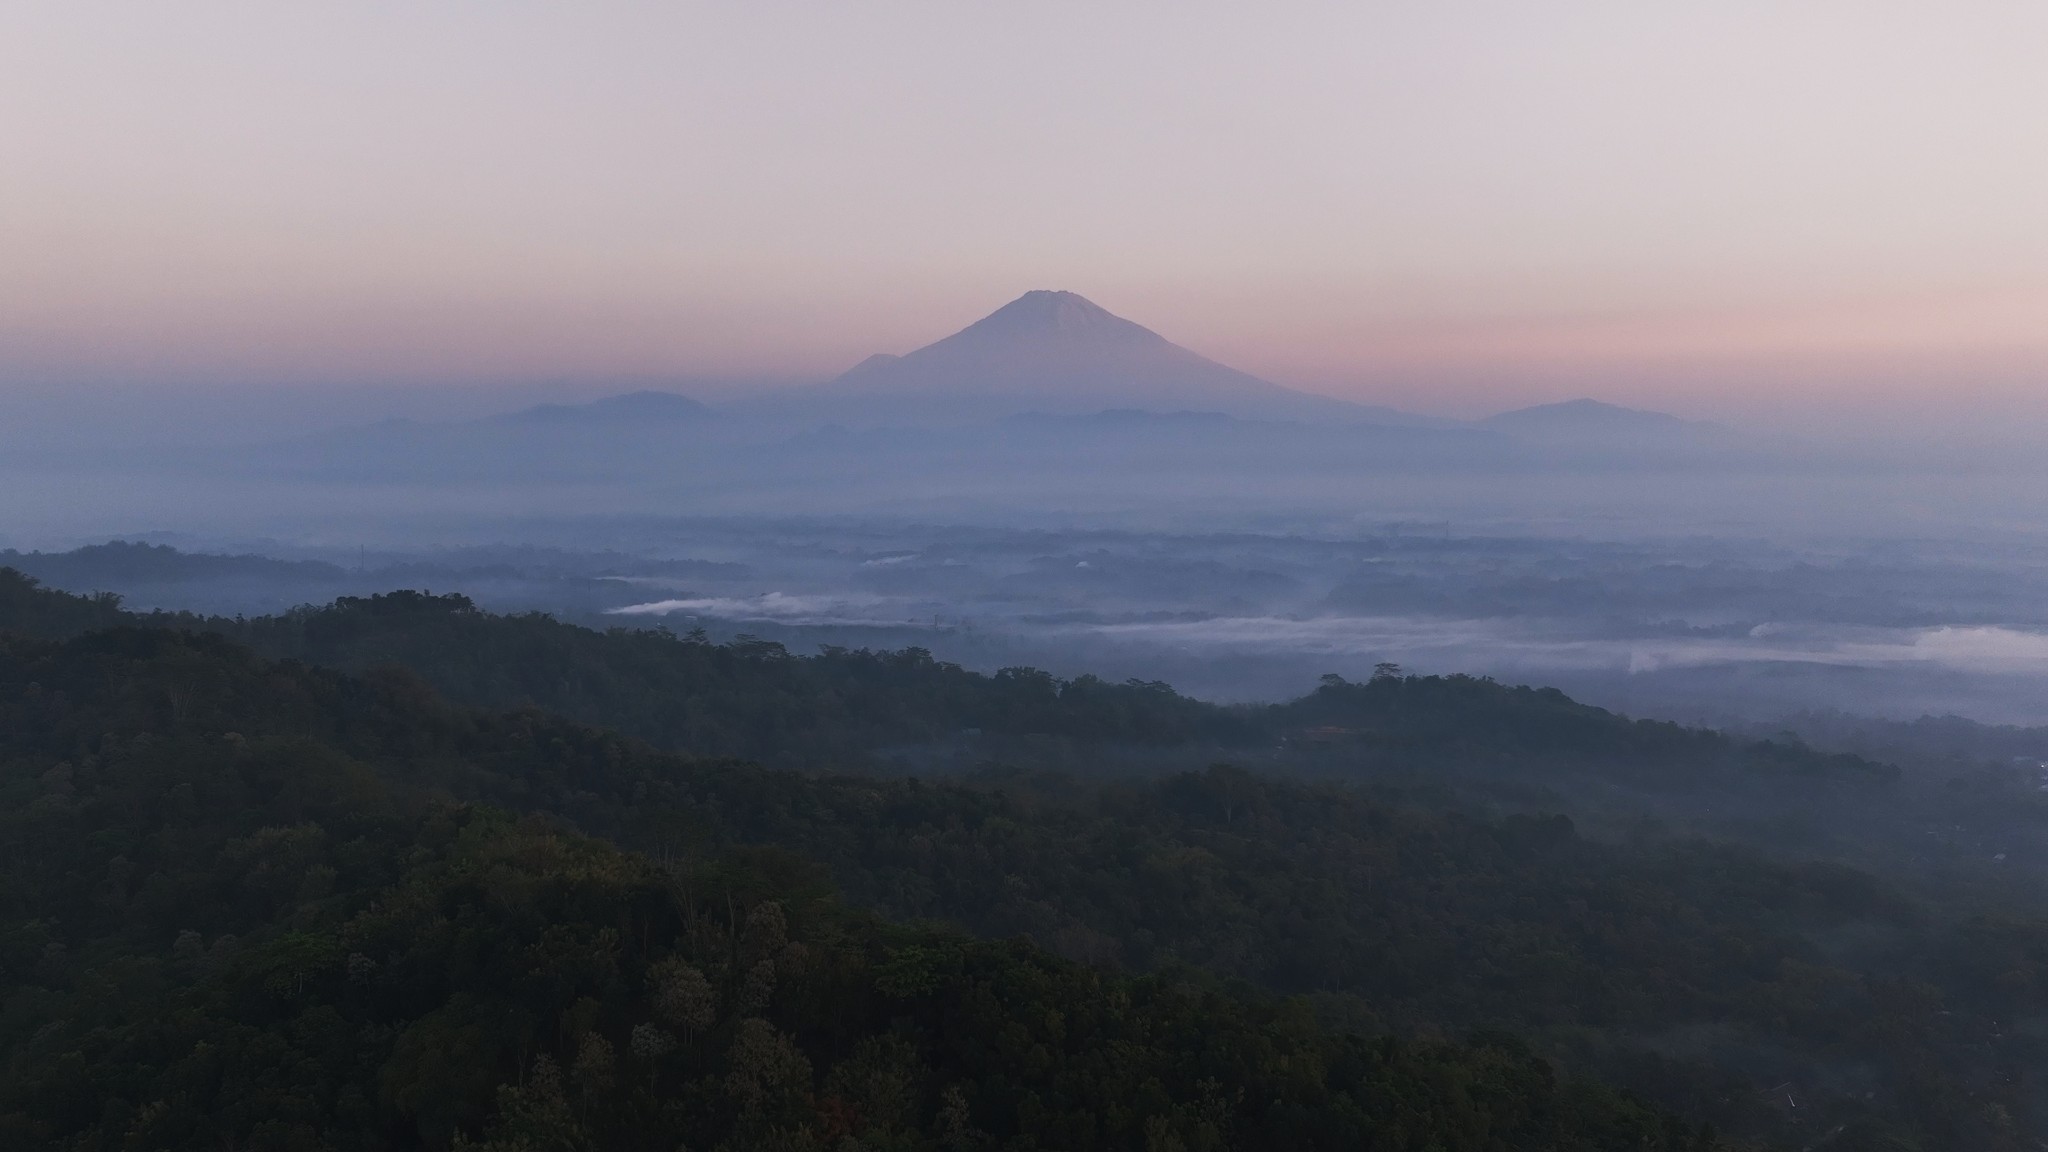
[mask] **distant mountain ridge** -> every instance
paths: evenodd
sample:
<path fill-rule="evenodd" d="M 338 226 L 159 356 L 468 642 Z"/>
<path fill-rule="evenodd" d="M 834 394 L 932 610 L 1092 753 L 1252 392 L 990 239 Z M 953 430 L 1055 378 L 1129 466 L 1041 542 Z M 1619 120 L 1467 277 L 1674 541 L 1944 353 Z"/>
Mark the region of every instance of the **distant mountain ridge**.
<path fill-rule="evenodd" d="M 715 410 L 699 401 L 678 393 L 654 390 L 642 390 L 602 398 L 579 404 L 544 404 L 489 418 L 480 423 L 505 424 L 561 424 L 579 422 L 696 421 L 716 417 Z"/>
<path fill-rule="evenodd" d="M 690 397 L 666 391 L 642 390 L 575 404 L 551 403 L 475 419 L 440 422 L 393 419 L 308 437 L 276 446 L 269 463 L 292 473 L 340 478 L 373 476 L 387 481 L 510 480 L 584 481 L 618 479 L 638 475 L 648 463 L 672 455 L 679 444 L 700 444 L 721 434 L 722 413 Z"/>
<path fill-rule="evenodd" d="M 1051 493 L 1088 476 L 1099 490 L 1193 492 L 1229 473 L 1238 489 L 1278 476 L 1415 473 L 1476 475 L 1701 462 L 1732 446 L 1725 429 L 1590 400 L 1541 405 L 1470 421 L 1430 417 L 1290 389 L 1201 356 L 1070 291 L 1026 292 L 957 332 L 902 355 L 874 354 L 830 381 L 724 397 L 717 408 L 676 392 L 643 390 L 577 403 L 555 402 L 460 422 L 386 421 L 279 445 L 255 458 L 275 472 L 320 480 L 532 486 L 669 484 L 722 500 L 792 500 L 814 511 L 820 498 L 845 499 L 856 490 L 924 503 L 938 493 Z"/>
<path fill-rule="evenodd" d="M 1603 442 L 1615 447 L 1614 440 L 1721 438 L 1732 435 L 1732 430 L 1710 422 L 1690 420 L 1660 412 L 1626 407 L 1583 398 L 1501 412 L 1474 422 L 1477 426 L 1531 439 Z"/>

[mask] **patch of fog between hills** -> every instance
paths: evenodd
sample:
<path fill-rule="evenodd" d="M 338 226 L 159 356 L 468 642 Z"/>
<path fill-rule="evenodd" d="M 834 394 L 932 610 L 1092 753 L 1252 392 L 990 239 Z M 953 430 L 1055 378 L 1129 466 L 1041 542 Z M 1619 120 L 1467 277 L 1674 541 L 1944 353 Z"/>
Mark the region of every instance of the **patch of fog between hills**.
<path fill-rule="evenodd" d="M 741 622 L 758 622 L 797 626 L 901 626 L 918 622 L 914 617 L 906 616 L 903 601 L 886 597 L 845 594 L 794 594 L 770 592 L 756 596 L 667 599 L 609 609 L 605 614 L 621 616 L 664 616 L 677 614 Z M 895 608 L 885 615 L 884 608 Z"/>
<path fill-rule="evenodd" d="M 1994 626 L 1885 629 L 1781 624 L 1759 626 L 1746 637 L 1575 637 L 1557 621 L 1532 622 L 1380 616 L 1246 617 L 1091 625 L 1084 630 L 1103 638 L 1225 655 L 1326 654 L 1336 656 L 1381 656 L 1433 669 L 1536 668 L 1653 672 L 1668 669 L 1742 663 L 1802 663 L 1852 667 L 1917 665 L 1961 672 L 2048 675 L 2048 635 Z"/>
<path fill-rule="evenodd" d="M 1598 670 L 1636 673 L 1744 663 L 1787 663 L 1853 667 L 1908 667 L 2007 675 L 2048 675 L 2048 634 L 1994 626 L 1883 628 L 1806 624 L 1766 624 L 1741 637 L 1591 637 L 1575 633 L 1569 621 L 1338 615 L 1300 617 L 1261 615 L 1155 621 L 1030 624 L 1013 620 L 978 618 L 975 623 L 1045 640 L 1096 641 L 1221 657 L 1311 655 L 1391 659 L 1428 670 Z M 933 605 L 878 595 L 768 593 L 755 596 L 666 599 L 611 609 L 608 614 L 628 617 L 682 615 L 793 626 L 901 627 L 923 625 Z"/>

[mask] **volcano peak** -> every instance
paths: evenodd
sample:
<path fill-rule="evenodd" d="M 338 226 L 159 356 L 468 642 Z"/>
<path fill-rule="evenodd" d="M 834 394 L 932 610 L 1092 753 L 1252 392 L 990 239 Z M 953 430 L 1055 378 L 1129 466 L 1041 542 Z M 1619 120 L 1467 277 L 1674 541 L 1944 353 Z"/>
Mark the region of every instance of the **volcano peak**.
<path fill-rule="evenodd" d="M 1031 290 L 951 335 L 899 357 L 869 359 L 834 381 L 839 392 L 918 398 L 922 412 L 949 405 L 979 412 L 1090 412 L 1121 408 L 1151 411 L 1211 411 L 1256 418 L 1358 414 L 1356 406 L 1287 389 L 1207 359 L 1071 291 Z"/>

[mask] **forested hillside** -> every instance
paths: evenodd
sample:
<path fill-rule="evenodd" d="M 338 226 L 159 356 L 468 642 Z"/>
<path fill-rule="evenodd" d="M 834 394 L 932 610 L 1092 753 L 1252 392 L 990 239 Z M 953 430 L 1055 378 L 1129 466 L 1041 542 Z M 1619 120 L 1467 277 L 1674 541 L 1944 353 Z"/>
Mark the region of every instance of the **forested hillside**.
<path fill-rule="evenodd" d="M 658 629 L 594 631 L 536 613 L 507 616 L 480 611 L 464 596 L 400 591 L 250 619 L 203 618 L 163 613 L 128 618 L 138 623 L 220 632 L 267 656 L 357 671 L 386 666 L 407 667 L 452 700 L 487 708 L 537 707 L 671 748 L 708 756 L 735 756 L 788 767 L 846 767 L 871 761 L 879 750 L 971 736 L 1045 738 L 1083 745 L 1192 748 L 1230 756 L 1259 755 L 1282 745 L 1338 747 L 1347 761 L 1448 764 L 1503 757 L 1564 756 L 1581 765 L 1640 767 L 1649 761 L 1668 771 L 1761 768 L 1809 776 L 1886 777 L 1884 766 L 1659 722 L 1632 721 L 1548 690 L 1511 687 L 1475 678 L 1382 676 L 1362 684 L 1329 677 L 1321 690 L 1285 705 L 1228 707 L 1193 700 L 1157 682 L 1110 683 L 1089 675 L 1063 680 L 1029 667 L 978 674 L 914 648 L 895 651 L 830 649 L 804 657 L 768 641 L 719 644 Z M 46 607 L 21 617 L 24 631 L 53 637 L 104 624 L 109 617 Z M 0 570 L 11 597 L 39 604 L 78 599 L 47 592 L 31 599 L 24 577 Z"/>
<path fill-rule="evenodd" d="M 137 622 L 220 631 L 266 655 L 356 671 L 403 666 L 456 702 L 495 710 L 531 707 L 640 738 L 661 748 L 815 772 L 937 776 L 992 766 L 1059 771 L 1094 781 L 1188 771 L 1224 761 L 1266 774 L 1354 783 L 1483 813 L 1571 814 L 1580 827 L 1606 838 L 1704 836 L 1790 859 L 1825 859 L 1877 872 L 1933 901 L 2041 908 L 2048 881 L 2048 800 L 2031 773 L 1964 767 L 1902 780 L 1893 764 L 1810 748 L 1794 739 L 1756 739 L 1621 716 L 1551 691 L 1462 676 L 1384 674 L 1354 683 L 1331 677 L 1309 695 L 1273 705 L 1221 706 L 1179 695 L 1167 684 L 1058 678 L 1028 667 L 979 674 L 921 652 L 830 649 L 804 656 L 767 642 L 714 643 L 653 628 L 594 631 L 535 614 L 483 613 L 461 596 L 399 592 L 244 620 L 150 614 Z"/>
<path fill-rule="evenodd" d="M 448 799 L 452 792 L 507 790 L 615 764 L 612 781 L 690 783 L 693 765 L 536 717 L 494 718 L 442 707 L 410 685 L 269 664 L 222 640 L 123 629 L 64 642 L 0 641 L 0 851 L 8 862 L 1 955 L 8 989 L 0 1125 L 11 1147 L 127 1148 L 833 1148 L 1706 1148 L 1708 1137 L 1593 1085 L 1559 1081 L 1544 1062 L 1507 1040 L 1460 1046 L 1330 1034 L 1299 1008 L 1188 974 L 1129 979 L 1056 959 L 1024 942 L 982 942 L 934 928 L 894 928 L 841 907 L 815 869 L 783 854 L 693 851 L 657 861 L 594 841 L 537 811 L 521 817 Z"/>
<path fill-rule="evenodd" d="M 304 635 L 323 614 L 424 615 L 429 641 L 390 621 L 369 632 L 386 650 L 361 677 L 263 658 L 226 639 L 153 627 L 12 644 L 4 681 L 19 932 L 7 951 L 8 977 L 32 1011 L 8 1035 L 15 1077 L 73 1051 L 95 1077 L 113 1060 L 44 1032 L 84 990 L 184 1005 L 164 987 L 235 1000 L 223 968 L 162 966 L 213 954 L 218 936 L 341 930 L 405 885 L 445 883 L 457 824 L 656 878 L 683 911 L 640 928 L 642 964 L 691 938 L 707 915 L 742 937 L 746 908 L 773 898 L 814 951 L 845 948 L 882 967 L 909 936 L 863 916 L 946 922 L 983 940 L 1028 938 L 1061 958 L 942 935 L 913 946 L 1021 964 L 1111 1000 L 1166 988 L 1195 1022 L 1212 1007 L 1258 1051 L 1285 1019 L 1294 1043 L 1531 1069 L 1517 1043 L 1567 1071 L 1625 1085 L 1699 1123 L 1792 1147 L 2018 1148 L 2042 1131 L 2035 1095 L 2048 930 L 2032 913 L 1946 908 L 1858 870 L 1677 836 L 1587 837 L 1563 816 L 1490 815 L 1429 788 L 1430 764 L 1519 765 L 1538 776 L 1590 763 L 1601 781 L 1814 780 L 1851 794 L 1894 786 L 1880 765 L 1611 716 L 1550 693 L 1470 681 L 1385 676 L 1270 709 L 1216 709 L 1155 686 L 1067 685 L 1027 673 L 986 678 L 909 653 L 809 657 L 653 635 L 587 633 L 538 618 L 493 618 L 454 601 L 403 596 L 220 626 L 243 635 Z M 1253 750 L 1312 737 L 1308 756 L 1412 768 L 1397 786 L 1340 774 L 1273 776 L 1226 767 L 1101 779 L 995 767 L 954 781 L 782 770 L 667 751 L 529 708 L 473 711 L 438 694 L 452 667 L 499 668 L 533 683 L 564 644 L 603 667 L 621 651 L 657 653 L 767 731 L 817 697 L 861 697 L 843 730 L 820 718 L 813 750 L 900 736 L 903 725 L 1011 724 L 1106 758 L 1142 740 Z M 583 1123 L 644 1105 L 574 1111 L 579 1032 L 546 1011 L 488 1058 L 505 1078 L 564 1076 L 561 1101 Z M 649 1017 L 635 1017 L 630 964 L 601 993 L 549 976 L 547 1004 L 598 1004 L 615 1061 Z M 1152 1147 L 1204 1147 L 1202 1081 L 1240 1082 L 1204 1071 L 1156 1075 L 1177 1113 Z M 1032 1132 L 1042 1148 L 1088 1145 L 1014 1120 L 1037 1085 L 1008 1082 L 998 1106 L 964 1088 L 972 1125 L 993 1136 Z M 485 854 L 469 896 L 436 896 L 441 916 L 495 934 L 506 911 Z M 1569 1088 L 1571 1123 L 1608 1133 L 1664 1130 L 1601 1092 Z M 108 606 L 26 589 L 25 626 L 75 632 Z M 459 1127 L 480 1139 L 486 1105 L 431 1124 L 363 1086 L 362 1106 L 433 1141 Z M 946 1116 L 944 1057 L 922 1046 L 925 1135 Z M 796 1016 L 777 1022 L 821 1077 L 858 1039 L 817 1046 Z M 55 1123 L 35 1108 L 62 1095 L 39 1079 L 15 1080 L 23 1123 Z M 113 1077 L 136 1109 L 156 1099 L 140 1078 L 183 1039 Z M 102 796 L 112 765 L 140 756 L 151 783 Z M 350 954 L 396 972 L 374 949 L 319 951 L 341 990 Z M 228 844 L 273 841 L 288 863 L 237 863 Z M 1476 1054 L 1440 1043 L 1476 1030 L 1513 1034 Z M 1573 1146 L 1555 1127 L 1507 1147 Z M 635 931 L 592 912 L 625 956 Z M 645 1068 L 650 1100 L 672 1098 L 676 1084 Z M 1143 1117 L 1103 1145 L 1142 1147 Z M 941 1031 L 967 1001 L 913 1019 Z M 507 940 L 558 914 L 524 910 Z M 725 1075 L 705 1047 L 692 1075 Z M 1038 1002 L 1001 991 L 989 1012 Z M 547 1029 L 553 1074 L 533 1071 Z M 1034 700 L 1008 722 L 992 702 Z M 863 1018 L 890 1032 L 899 1006 Z M 1444 1147 L 1490 1147 L 1465 1130 Z M 235 1027 L 283 1029 L 275 1015 Z M 385 1067 L 376 1048 L 351 1067 Z"/>

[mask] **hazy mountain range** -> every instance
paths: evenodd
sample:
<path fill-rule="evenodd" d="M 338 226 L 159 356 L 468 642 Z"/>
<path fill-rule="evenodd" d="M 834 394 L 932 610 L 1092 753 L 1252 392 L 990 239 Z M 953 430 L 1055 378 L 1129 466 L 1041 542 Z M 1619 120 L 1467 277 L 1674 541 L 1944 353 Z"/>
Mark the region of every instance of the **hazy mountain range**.
<path fill-rule="evenodd" d="M 169 504 L 218 506 L 244 524 L 317 514 L 387 523 L 413 516 L 638 514 L 735 515 L 886 515 L 963 522 L 1194 525 L 1345 522 L 1364 514 L 1397 520 L 1479 516 L 1489 523 L 1586 515 L 1596 503 L 1621 520 L 1665 527 L 1680 516 L 1744 517 L 1760 505 L 1751 478 L 1830 466 L 1717 426 L 1581 399 L 1460 422 L 1300 392 L 1211 361 L 1069 292 L 1033 291 L 953 334 L 902 355 L 873 355 L 832 380 L 701 399 L 656 389 L 463 420 L 383 420 L 227 452 L 194 448 L 160 466 L 139 458 L 127 469 L 160 468 L 149 488 Z M 122 510 L 106 527 L 117 534 L 137 526 L 133 484 L 103 501 Z"/>
<path fill-rule="evenodd" d="M 1207 359 L 1072 292 L 1031 291 L 955 334 L 901 356 L 874 355 L 827 384 L 798 391 L 801 402 L 843 404 L 848 400 L 889 411 L 913 403 L 924 416 L 990 417 L 1025 411 L 1085 413 L 1111 409 L 1214 412 L 1247 419 L 1337 419 L 1406 425 L 1442 423 L 1389 408 L 1359 405 L 1289 389 Z"/>
<path fill-rule="evenodd" d="M 1468 432 L 1542 443 L 1568 442 L 1624 448 L 1638 442 L 1665 445 L 1675 439 L 1722 439 L 1730 434 L 1716 426 L 1585 400 L 1533 407 L 1465 423 L 1289 389 L 1203 357 L 1070 291 L 1027 292 L 961 331 L 902 355 L 877 353 L 832 380 L 813 385 L 766 390 L 714 408 L 684 395 L 646 390 L 578 405 L 550 404 L 480 420 L 442 424 L 394 420 L 318 439 L 371 455 L 494 448 L 523 455 L 526 464 L 540 466 L 598 434 L 613 456 L 639 439 L 700 435 L 717 426 L 723 437 L 754 441 L 838 426 L 860 429 L 990 425 L 1018 416 L 1106 417 L 1122 431 L 1173 429 L 1210 436 L 1228 433 L 1239 423 Z M 1038 423 L 1029 426 L 1047 430 L 1072 426 Z"/>

